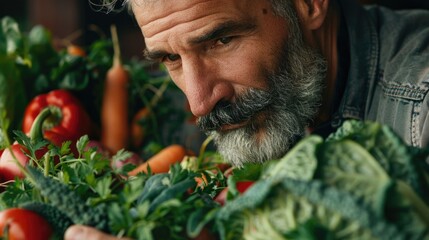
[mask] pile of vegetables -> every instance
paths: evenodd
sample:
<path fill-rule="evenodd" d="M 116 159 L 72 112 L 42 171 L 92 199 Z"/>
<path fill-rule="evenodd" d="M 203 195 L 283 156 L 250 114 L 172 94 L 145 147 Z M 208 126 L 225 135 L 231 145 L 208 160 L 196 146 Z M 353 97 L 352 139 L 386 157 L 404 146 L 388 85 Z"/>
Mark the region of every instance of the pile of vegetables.
<path fill-rule="evenodd" d="M 27 33 L 21 31 L 16 21 L 9 17 L 3 17 L 0 26 L 0 174 L 2 198 L 1 205 L 3 219 L 0 225 L 0 236 L 6 238 L 37 236 L 41 239 L 48 239 L 47 234 L 61 239 L 65 229 L 72 223 L 92 224 L 106 231 L 110 229 L 114 233 L 135 236 L 138 231 L 148 235 L 155 230 L 164 234 L 168 225 L 163 217 L 161 226 L 157 226 L 162 215 L 154 213 L 146 230 L 140 229 L 141 221 L 137 221 L 133 212 L 137 209 L 134 202 L 145 179 L 139 175 L 149 175 L 168 172 L 172 163 L 183 159 L 189 151 L 182 145 L 176 144 L 178 127 L 185 121 L 188 114 L 182 106 L 177 107 L 175 96 L 177 90 L 162 67 L 134 59 L 127 61 L 121 59 L 116 27 L 112 26 L 112 39 L 102 38 L 86 48 L 71 44 L 65 48 L 55 49 L 50 31 L 41 26 L 36 26 Z M 195 173 L 189 174 L 178 169 L 169 182 L 168 178 L 162 178 L 162 184 L 166 187 L 187 181 L 184 189 L 166 191 L 166 200 L 191 190 L 200 178 Z M 105 202 L 113 203 L 109 207 L 117 225 L 108 226 L 107 211 L 96 204 Z M 172 233 L 180 235 L 181 229 L 172 229 Z M 172 211 L 179 216 L 186 216 L 179 210 Z M 160 194 L 159 181 L 153 181 Z M 147 197 L 155 198 L 152 191 Z M 123 210 L 131 215 L 122 215 Z M 131 181 L 131 177 L 141 179 Z M 27 221 L 32 219 L 39 224 Z M 32 216 L 18 218 L 28 214 Z M 195 199 L 192 203 L 202 200 Z"/>
<path fill-rule="evenodd" d="M 419 149 L 408 146 L 389 128 L 377 123 L 348 120 L 340 128 L 326 139 L 316 135 L 311 135 L 301 141 L 281 159 L 267 164 L 261 170 L 257 181 L 241 196 L 226 204 L 217 214 L 218 231 L 223 239 L 429 239 L 429 192 L 428 163 L 426 159 L 428 155 L 428 149 Z"/>
<path fill-rule="evenodd" d="M 175 115 L 167 99 L 163 94 L 174 90 L 161 67 L 155 72 L 146 72 L 139 61 L 126 62 L 121 58 L 116 37 L 101 40 L 80 54 L 71 54 L 66 50 L 54 50 L 49 32 L 41 27 L 33 28 L 28 37 L 21 33 L 14 19 L 6 17 L 1 21 L 0 42 L 0 97 L 0 145 L 3 152 L 0 158 L 0 237 L 8 239 L 62 239 L 66 229 L 73 224 L 89 225 L 116 236 L 137 239 L 379 239 L 429 239 L 429 188 L 428 163 L 429 149 L 421 149 L 408 146 L 388 127 L 377 123 L 348 120 L 334 133 L 325 139 L 317 135 L 310 135 L 302 139 L 282 159 L 274 159 L 264 164 L 248 164 L 239 169 L 228 166 L 217 152 L 208 150 L 210 138 L 201 144 L 200 152 L 194 153 L 172 140 L 170 129 L 158 121 L 165 114 Z M 120 90 L 122 95 L 106 98 L 106 92 Z M 106 107 L 105 103 L 123 95 L 129 102 L 118 100 Z M 122 114 L 108 113 L 116 107 Z M 129 161 L 137 154 L 140 162 Z M 111 130 L 113 126 L 122 129 L 119 133 Z M 182 109 L 177 122 L 186 114 Z M 79 120 L 64 118 L 69 114 Z M 16 95 L 11 94 L 11 88 L 16 88 Z M 132 129 L 139 126 L 151 126 L 147 128 Z"/>
<path fill-rule="evenodd" d="M 66 91 L 78 100 L 74 105 L 80 105 L 71 116 L 72 118 L 81 112 L 90 116 L 82 122 L 75 118 L 67 123 L 89 125 L 89 129 L 84 130 L 85 126 L 79 126 L 76 130 L 77 135 L 82 136 L 82 131 L 90 136 L 91 140 L 95 140 L 104 144 L 109 141 L 119 141 L 116 135 L 111 134 L 105 137 L 102 133 L 124 130 L 124 136 L 121 143 L 123 147 L 145 157 L 149 157 L 167 145 L 177 142 L 179 138 L 177 130 L 190 114 L 181 106 L 175 105 L 178 90 L 171 81 L 165 69 L 160 65 L 151 64 L 139 59 L 121 60 L 119 44 L 113 25 L 111 34 L 104 34 L 88 46 L 81 46 L 71 43 L 59 47 L 53 42 L 64 42 L 53 37 L 49 30 L 39 25 L 32 28 L 27 32 L 20 29 L 18 23 L 12 18 L 6 16 L 0 19 L 0 109 L 6 115 L 1 117 L 8 121 L 9 125 L 6 130 L 7 134 L 0 136 L 0 149 L 4 149 L 14 136 L 13 130 L 22 130 L 26 133 L 32 123 L 28 119 L 34 119 L 39 110 L 28 106 L 34 99 L 52 91 L 61 90 Z M 122 81 L 122 89 L 118 86 L 111 87 L 111 78 L 115 82 Z M 112 101 L 117 102 L 119 98 L 123 103 L 113 108 Z M 59 102 L 63 96 L 58 96 L 55 104 L 61 109 Z M 53 104 L 53 102 L 44 102 L 39 108 Z M 115 127 L 107 122 L 120 120 Z M 110 152 L 115 153 L 122 147 L 116 147 Z M 109 126 L 109 131 L 101 131 L 105 126 Z M 106 110 L 107 104 L 111 105 L 111 111 Z M 109 149 L 112 146 L 103 146 Z M 130 138 L 125 141 L 125 137 Z"/>
<path fill-rule="evenodd" d="M 110 168 L 110 161 L 93 148 L 87 148 L 88 137 L 84 136 L 78 140 L 77 147 L 79 154 L 77 158 L 70 154 L 70 148 L 65 144 L 60 148 L 50 144 L 48 153 L 41 159 L 31 157 L 32 161 L 24 169 L 25 177 L 9 183 L 0 196 L 0 204 L 6 214 L 10 211 L 30 211 L 45 220 L 38 223 L 45 227 L 27 227 L 33 230 L 51 229 L 50 236 L 59 240 L 68 226 L 78 223 L 92 226 L 116 236 L 124 236 L 136 239 L 387 239 L 428 239 L 429 227 L 427 150 L 414 148 L 406 145 L 388 127 L 375 123 L 349 120 L 339 130 L 326 139 L 316 135 L 311 135 L 303 139 L 282 158 L 259 165 L 250 164 L 240 169 L 223 168 L 222 159 L 215 153 L 204 150 L 204 143 L 198 156 L 186 156 L 180 164 L 172 164 L 168 172 L 153 173 L 149 165 L 145 171 L 130 175 L 135 166 L 126 164 L 121 168 Z M 17 139 L 33 153 L 41 143 L 29 141 L 26 135 L 20 133 Z M 8 234 L 14 234 L 12 221 L 7 228 Z M 127 159 L 126 152 L 122 152 L 114 158 Z"/>

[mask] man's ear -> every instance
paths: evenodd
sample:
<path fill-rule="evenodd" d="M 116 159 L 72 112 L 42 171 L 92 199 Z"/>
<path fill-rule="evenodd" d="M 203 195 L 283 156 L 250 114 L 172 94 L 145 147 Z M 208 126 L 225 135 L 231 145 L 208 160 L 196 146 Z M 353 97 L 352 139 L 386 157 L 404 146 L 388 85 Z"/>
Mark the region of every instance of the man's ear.
<path fill-rule="evenodd" d="M 298 16 L 303 27 L 307 28 L 309 30 L 314 30 L 319 28 L 323 23 L 325 19 L 327 12 L 328 12 L 329 0 L 295 0 Z"/>

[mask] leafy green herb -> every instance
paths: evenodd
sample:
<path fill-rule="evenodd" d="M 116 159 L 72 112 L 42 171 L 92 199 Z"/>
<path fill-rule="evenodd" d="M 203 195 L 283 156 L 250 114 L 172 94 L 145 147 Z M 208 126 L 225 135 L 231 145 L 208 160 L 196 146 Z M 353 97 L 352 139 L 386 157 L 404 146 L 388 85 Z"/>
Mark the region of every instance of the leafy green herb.
<path fill-rule="evenodd" d="M 213 201 L 213 196 L 222 189 L 221 183 L 211 175 L 204 187 L 197 187 L 196 177 L 200 177 L 204 174 L 201 170 L 191 171 L 183 168 L 178 164 L 172 166 L 169 173 L 155 175 L 142 173 L 134 177 L 126 178 L 110 167 L 110 161 L 94 150 L 86 147 L 89 141 L 87 136 L 83 136 L 77 143 L 77 148 L 80 152 L 78 159 L 68 154 L 62 155 L 70 145 L 66 144 L 62 146 L 63 150 L 51 145 L 51 149 L 44 157 L 50 158 L 50 168 L 46 171 L 46 165 L 40 164 L 27 167 L 27 178 L 9 184 L 4 192 L 0 193 L 0 202 L 3 208 L 8 208 L 22 206 L 37 206 L 33 208 L 43 213 L 52 222 L 61 213 L 74 224 L 84 224 L 96 227 L 117 236 L 125 236 L 140 239 L 188 239 L 199 234 L 205 226 L 210 225 L 214 218 L 214 210 L 220 206 Z M 35 149 L 46 142 L 31 142 L 25 135 L 17 134 L 17 139 L 25 146 Z M 59 221 L 55 228 L 64 229 L 64 223 Z M 126 152 L 118 153 L 117 158 L 127 157 Z"/>

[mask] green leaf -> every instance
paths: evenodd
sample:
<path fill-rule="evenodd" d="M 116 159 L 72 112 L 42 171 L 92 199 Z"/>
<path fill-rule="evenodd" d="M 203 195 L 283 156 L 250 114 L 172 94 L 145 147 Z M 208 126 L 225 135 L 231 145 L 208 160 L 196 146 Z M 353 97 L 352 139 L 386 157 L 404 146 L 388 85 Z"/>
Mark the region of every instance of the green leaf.
<path fill-rule="evenodd" d="M 109 209 L 108 213 L 109 217 L 110 229 L 115 232 L 126 231 L 132 224 L 133 219 L 131 217 L 118 203 L 113 203 L 109 205 Z"/>
<path fill-rule="evenodd" d="M 48 141 L 43 139 L 36 141 L 34 141 L 21 131 L 19 130 L 14 130 L 13 133 L 14 133 L 16 137 L 15 138 L 18 143 L 26 147 L 30 152 L 31 157 L 35 160 L 37 160 L 36 153 L 37 150 L 41 149 L 49 144 L 49 142 Z"/>
<path fill-rule="evenodd" d="M 400 231 L 409 235 L 421 236 L 421 240 L 429 237 L 428 230 L 429 232 L 429 211 L 428 207 L 407 184 L 399 180 L 388 190 L 388 198 L 386 199 L 385 210 L 385 217 L 388 222 L 395 224 Z"/>
<path fill-rule="evenodd" d="M 416 151 L 410 147 L 389 127 L 376 122 L 366 121 L 348 120 L 334 133 L 326 139 L 329 141 L 336 141 L 348 139 L 352 140 L 359 144 L 366 149 L 392 179 L 399 179 L 410 185 L 424 199 L 429 200 L 429 184 L 425 181 L 422 169 L 425 165 L 424 160 L 428 155 L 428 150 Z"/>
<path fill-rule="evenodd" d="M 115 153 L 112 157 L 112 160 L 110 161 L 117 162 L 124 161 L 131 157 L 132 155 L 132 153 L 131 152 L 124 149 L 121 149 Z"/>
<path fill-rule="evenodd" d="M 317 219 L 313 218 L 312 218 L 310 219 L 309 219 L 303 223 L 298 225 L 298 227 L 284 235 L 289 239 L 310 240 L 334 240 L 335 238 L 334 234 L 328 229 L 320 223 Z"/>
<path fill-rule="evenodd" d="M 22 55 L 23 53 L 23 49 L 24 41 L 18 23 L 12 18 L 8 16 L 1 18 L 0 46 L 0 55 L 6 54 L 7 55 Z"/>
<path fill-rule="evenodd" d="M 0 55 L 0 109 L 5 109 L 7 114 L 6 118 L 10 123 L 10 129 L 8 129 L 9 138 L 11 135 L 11 131 L 17 129 L 21 129 L 23 114 L 27 102 L 25 93 L 23 83 L 21 79 L 19 71 L 16 65 L 13 60 Z"/>
<path fill-rule="evenodd" d="M 81 90 L 85 89 L 88 85 L 89 81 L 88 77 L 84 74 L 80 72 L 75 71 L 71 70 L 73 71 L 69 71 L 65 74 L 59 79 L 57 79 L 58 83 L 58 87 L 61 88 L 75 90 Z"/>
<path fill-rule="evenodd" d="M 183 194 L 185 194 L 187 190 L 192 188 L 196 186 L 196 182 L 193 178 L 191 179 L 187 179 L 176 184 L 168 188 L 163 190 L 159 195 L 154 198 L 150 205 L 149 211 L 152 211 L 156 209 L 159 205 L 171 200 L 175 198 L 179 198 L 183 196 Z"/>
<path fill-rule="evenodd" d="M 30 184 L 27 180 L 21 179 L 16 179 L 13 183 L 8 185 L 5 190 L 1 194 L 0 192 L 0 197 L 1 209 L 15 207 L 24 202 L 28 202 L 30 201 L 37 200 L 37 196 L 32 190 L 32 188 Z"/>
<path fill-rule="evenodd" d="M 102 178 L 97 180 L 95 188 L 95 190 L 99 195 L 102 198 L 107 198 L 111 195 L 112 191 L 111 186 L 113 181 L 111 176 L 106 176 Z"/>
<path fill-rule="evenodd" d="M 270 170 L 265 172 L 264 177 L 272 177 L 276 179 L 281 179 L 285 177 L 295 179 L 308 180 L 312 179 L 315 172 L 318 163 L 316 155 L 316 150 L 323 140 L 320 136 L 314 135 L 310 135 L 310 136 L 302 140 L 294 147 L 282 158 L 273 166 L 268 169 Z"/>
<path fill-rule="evenodd" d="M 65 141 L 63 142 L 62 142 L 59 154 L 61 155 L 65 155 L 70 153 L 70 147 L 72 142 L 70 141 Z"/>
<path fill-rule="evenodd" d="M 321 179 L 325 182 L 338 188 L 351 193 L 360 198 L 367 204 L 371 206 L 376 213 L 380 216 L 384 214 L 384 204 L 387 190 L 392 183 L 390 178 L 383 169 L 367 150 L 357 143 L 351 140 L 345 139 L 346 140 L 327 142 L 319 149 L 319 165 L 317 171 L 316 178 Z"/>
<path fill-rule="evenodd" d="M 316 220 L 323 228 L 329 230 L 338 239 L 406 239 L 404 234 L 400 233 L 393 224 L 387 222 L 375 215 L 373 211 L 351 194 L 317 180 L 303 181 L 285 178 L 281 182 L 270 179 L 260 180 L 239 197 L 228 203 L 217 212 L 216 221 L 222 239 L 282 239 L 287 235 L 312 219 Z M 315 238 L 321 237 L 312 235 Z"/>
<path fill-rule="evenodd" d="M 28 35 L 28 41 L 31 53 L 35 59 L 48 61 L 47 60 L 49 59 L 56 58 L 57 54 L 53 47 L 52 35 L 49 30 L 44 27 L 40 25 L 35 25 L 30 31 Z"/>
<path fill-rule="evenodd" d="M 167 185 L 165 180 L 169 180 L 168 175 L 169 174 L 163 173 L 159 174 L 156 174 L 147 179 L 143 188 L 143 191 L 138 201 L 140 203 L 142 203 L 146 201 L 151 201 L 162 192 L 162 191 L 170 186 L 169 181 L 168 184 Z"/>
<path fill-rule="evenodd" d="M 192 238 L 194 238 L 198 236 L 202 230 L 209 222 L 215 218 L 216 211 L 217 209 L 198 208 L 194 210 L 196 211 L 191 212 L 186 225 L 187 235 Z"/>
<path fill-rule="evenodd" d="M 11 140 L 10 142 L 8 131 L 10 124 L 10 122 L 8 118 L 7 117 L 7 113 L 5 109 L 4 108 L 0 108 L 0 149 L 4 149 L 10 145 L 11 145 Z"/>
<path fill-rule="evenodd" d="M 85 148 L 89 142 L 89 138 L 88 135 L 83 135 L 85 136 L 80 137 L 76 143 L 76 146 L 79 153 L 82 154 L 84 152 Z"/>
<path fill-rule="evenodd" d="M 255 181 L 260 178 L 263 170 L 264 165 L 262 164 L 246 164 L 241 168 L 237 168 L 233 170 L 233 173 L 231 177 L 232 177 L 237 181 Z"/>

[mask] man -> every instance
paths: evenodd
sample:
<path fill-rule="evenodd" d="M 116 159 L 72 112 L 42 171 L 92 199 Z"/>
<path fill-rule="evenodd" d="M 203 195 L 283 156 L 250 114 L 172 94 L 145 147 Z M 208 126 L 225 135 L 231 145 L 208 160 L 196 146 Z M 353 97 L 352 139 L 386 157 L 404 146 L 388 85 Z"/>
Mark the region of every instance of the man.
<path fill-rule="evenodd" d="M 428 146 L 429 129 L 428 115 L 429 101 L 427 93 L 429 89 L 429 13 L 424 11 L 396 12 L 377 7 L 371 7 L 365 10 L 353 0 L 156 0 L 132 0 L 129 4 L 145 39 L 145 57 L 164 63 L 177 86 L 185 93 L 193 114 L 198 117 L 198 124 L 201 129 L 214 137 L 219 152 L 234 165 L 239 166 L 247 162 L 261 162 L 280 157 L 285 154 L 292 145 L 309 131 L 323 135 L 329 134 L 346 119 L 374 120 L 389 125 L 409 144 L 416 146 Z M 74 227 L 66 233 L 66 239 L 109 239 L 93 229 Z M 87 235 L 78 238 L 77 231 Z"/>

